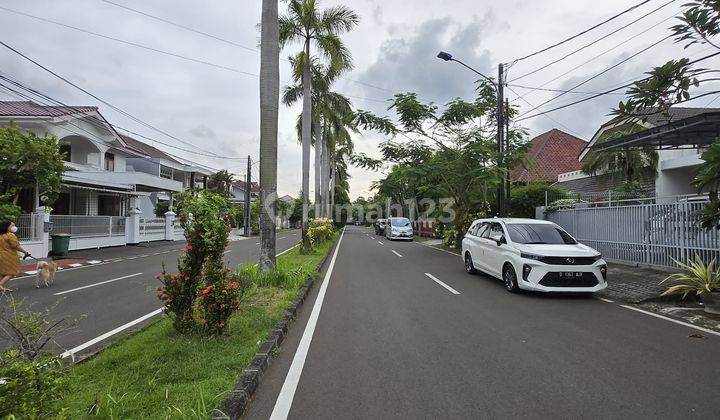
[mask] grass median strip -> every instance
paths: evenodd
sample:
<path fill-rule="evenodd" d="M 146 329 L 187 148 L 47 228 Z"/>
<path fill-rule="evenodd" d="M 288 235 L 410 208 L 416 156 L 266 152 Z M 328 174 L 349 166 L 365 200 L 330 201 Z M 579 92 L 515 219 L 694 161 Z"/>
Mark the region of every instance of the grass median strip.
<path fill-rule="evenodd" d="M 178 334 L 172 327 L 170 319 L 164 316 L 143 330 L 123 338 L 86 362 L 73 366 L 68 379 L 68 387 L 65 397 L 55 403 L 61 408 L 66 408 L 69 418 L 96 416 L 107 418 L 151 418 L 188 417 L 207 418 L 233 387 L 238 377 L 238 372 L 249 363 L 257 351 L 262 341 L 291 304 L 308 275 L 316 272 L 318 266 L 331 248 L 334 241 L 330 240 L 318 246 L 317 251 L 303 256 L 297 247 L 278 257 L 278 267 L 288 280 L 283 287 L 276 287 L 277 279 L 273 276 L 260 276 L 258 281 L 245 297 L 239 311 L 231 320 L 227 336 L 216 338 L 205 338 Z"/>

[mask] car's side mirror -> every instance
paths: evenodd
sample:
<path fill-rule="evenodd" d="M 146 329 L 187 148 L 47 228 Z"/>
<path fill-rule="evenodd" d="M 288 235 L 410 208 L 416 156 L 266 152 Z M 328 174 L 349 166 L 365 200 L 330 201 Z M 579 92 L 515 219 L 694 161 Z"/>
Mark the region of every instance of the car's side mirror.
<path fill-rule="evenodd" d="M 503 234 L 499 234 L 491 237 L 491 239 L 495 241 L 496 242 L 498 246 L 501 246 L 503 243 L 507 243 Z"/>

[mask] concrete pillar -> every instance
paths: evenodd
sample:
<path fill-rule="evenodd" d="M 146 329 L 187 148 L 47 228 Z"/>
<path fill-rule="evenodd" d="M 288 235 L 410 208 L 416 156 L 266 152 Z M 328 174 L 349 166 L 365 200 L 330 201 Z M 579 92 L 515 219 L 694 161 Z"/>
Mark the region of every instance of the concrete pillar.
<path fill-rule="evenodd" d="M 540 206 L 535 208 L 535 219 L 540 220 L 545 220 L 546 218 L 545 211 L 546 213 L 546 207 L 544 206 Z"/>
<path fill-rule="evenodd" d="M 35 210 L 34 214 L 35 222 L 35 237 L 40 239 L 41 244 L 40 253 L 36 257 L 46 258 L 48 256 L 50 248 L 49 237 L 50 232 L 45 232 L 46 229 L 44 229 L 45 223 L 50 221 L 50 209 L 43 206 L 38 206 Z"/>
<path fill-rule="evenodd" d="M 140 243 L 140 221 L 142 212 L 136 208 L 132 208 L 128 213 L 128 215 L 126 218 L 126 243 L 132 245 Z"/>
<path fill-rule="evenodd" d="M 171 210 L 167 211 L 169 212 L 164 213 L 165 219 L 165 240 L 170 241 L 175 241 L 174 228 L 176 218 L 176 214 Z"/>

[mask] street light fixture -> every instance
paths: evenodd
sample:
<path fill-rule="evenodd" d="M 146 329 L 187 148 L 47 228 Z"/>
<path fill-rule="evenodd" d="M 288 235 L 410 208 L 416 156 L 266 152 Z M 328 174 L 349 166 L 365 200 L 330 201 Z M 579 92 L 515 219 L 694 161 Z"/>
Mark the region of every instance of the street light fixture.
<path fill-rule="evenodd" d="M 456 62 L 480 76 L 491 83 L 494 87 L 497 93 L 497 137 L 496 135 L 498 156 L 501 157 L 504 153 L 506 149 L 505 140 L 504 91 L 503 93 L 504 82 L 504 67 L 502 63 L 498 65 L 498 81 L 496 82 L 491 78 L 452 56 L 452 54 L 444 51 L 440 51 L 437 58 L 447 61 L 452 61 Z M 510 193 L 505 191 L 506 184 L 509 190 L 509 180 L 502 179 L 498 188 L 496 204 L 498 215 L 503 216 L 507 215 L 507 210 L 506 201 Z"/>

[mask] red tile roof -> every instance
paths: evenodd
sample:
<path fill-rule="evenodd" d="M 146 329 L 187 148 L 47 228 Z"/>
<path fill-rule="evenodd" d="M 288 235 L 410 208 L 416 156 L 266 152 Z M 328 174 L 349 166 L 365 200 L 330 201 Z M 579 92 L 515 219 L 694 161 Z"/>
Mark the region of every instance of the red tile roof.
<path fill-rule="evenodd" d="M 124 134 L 120 134 L 121 137 L 126 144 L 128 148 L 145 155 L 154 158 L 158 158 L 166 160 L 173 163 L 182 164 L 181 162 L 169 154 L 150 145 Z"/>
<path fill-rule="evenodd" d="M 511 177 L 514 182 L 556 182 L 558 174 L 575 171 L 581 169 L 582 165 L 578 158 L 588 142 L 557 129 L 553 129 L 532 139 L 526 162 L 511 169 Z"/>
<path fill-rule="evenodd" d="M 0 101 L 0 116 L 8 116 L 25 117 L 29 116 L 52 117 L 57 117 L 89 112 L 97 112 L 99 108 L 92 106 L 47 106 L 41 105 L 28 101 Z"/>
<path fill-rule="evenodd" d="M 242 190 L 246 190 L 246 185 L 245 181 L 241 180 L 235 180 L 237 181 L 233 181 L 233 185 Z M 254 193 L 258 193 L 260 192 L 260 188 L 258 183 L 256 182 L 251 182 L 251 192 Z"/>

